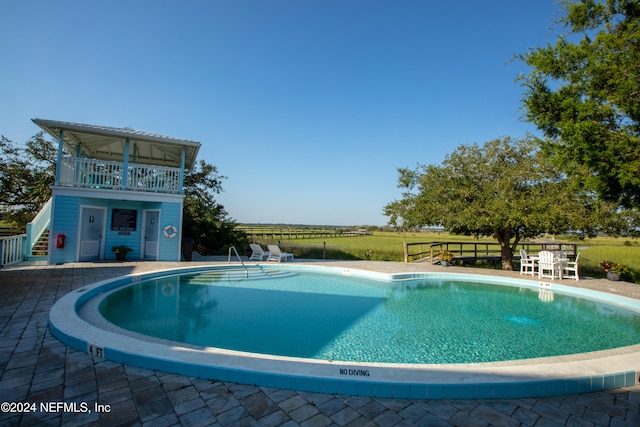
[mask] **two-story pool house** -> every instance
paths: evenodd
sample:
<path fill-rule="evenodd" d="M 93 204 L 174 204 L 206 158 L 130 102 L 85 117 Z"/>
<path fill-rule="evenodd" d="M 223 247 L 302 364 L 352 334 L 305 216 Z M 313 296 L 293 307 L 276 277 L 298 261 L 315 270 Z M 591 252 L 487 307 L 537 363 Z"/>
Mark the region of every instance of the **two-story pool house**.
<path fill-rule="evenodd" d="M 184 171 L 194 165 L 201 143 L 129 129 L 38 119 L 32 121 L 58 141 L 56 176 L 51 200 L 27 230 L 27 244 L 33 247 L 41 236 L 49 232 L 47 260 L 51 264 L 115 259 L 113 247 L 123 245 L 133 250 L 126 259 L 169 261 L 181 261 L 183 202 Z"/>

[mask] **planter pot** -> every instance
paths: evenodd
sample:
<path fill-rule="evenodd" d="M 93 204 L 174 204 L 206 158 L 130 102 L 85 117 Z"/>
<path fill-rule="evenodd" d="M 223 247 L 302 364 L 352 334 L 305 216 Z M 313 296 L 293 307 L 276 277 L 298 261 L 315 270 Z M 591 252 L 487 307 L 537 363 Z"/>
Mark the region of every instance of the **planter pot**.
<path fill-rule="evenodd" d="M 126 260 L 126 253 L 125 253 L 120 252 L 116 253 L 116 260 L 121 262 Z"/>
<path fill-rule="evenodd" d="M 445 260 L 441 261 L 441 266 L 449 266 L 449 261 L 443 261 Z"/>
<path fill-rule="evenodd" d="M 616 273 L 612 272 L 607 272 L 607 279 L 613 281 L 619 281 L 620 279 L 620 275 Z"/>

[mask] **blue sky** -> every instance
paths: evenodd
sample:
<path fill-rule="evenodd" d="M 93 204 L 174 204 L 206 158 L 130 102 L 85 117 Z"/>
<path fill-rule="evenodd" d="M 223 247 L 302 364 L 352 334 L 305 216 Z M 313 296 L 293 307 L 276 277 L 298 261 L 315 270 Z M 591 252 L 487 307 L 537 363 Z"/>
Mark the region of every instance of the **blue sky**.
<path fill-rule="evenodd" d="M 125 1 L 7 0 L 0 2 L 0 134 L 21 143 L 40 130 L 31 121 L 32 117 L 137 129 L 202 142 L 199 158 L 217 166 L 220 174 L 227 176 L 219 200 L 237 222 L 343 225 L 384 225 L 388 219 L 382 215 L 384 205 L 401 196 L 397 184 L 397 168 L 439 163 L 460 144 L 482 143 L 503 136 L 520 137 L 537 129 L 521 120 L 520 101 L 524 91 L 514 79 L 527 68 L 510 58 L 533 47 L 555 42 L 551 29 L 561 6 L 554 0 L 462 0 L 454 2 L 423 0 L 297 0 Z"/>

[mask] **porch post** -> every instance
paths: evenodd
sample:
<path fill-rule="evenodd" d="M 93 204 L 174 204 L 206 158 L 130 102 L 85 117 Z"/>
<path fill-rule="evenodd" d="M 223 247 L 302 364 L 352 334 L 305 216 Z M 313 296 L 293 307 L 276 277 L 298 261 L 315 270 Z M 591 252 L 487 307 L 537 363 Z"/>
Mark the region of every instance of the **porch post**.
<path fill-rule="evenodd" d="M 59 185 L 61 170 L 62 166 L 61 161 L 62 163 L 63 144 L 64 140 L 64 133 L 63 129 L 60 129 L 58 143 L 57 155 L 56 166 L 55 185 Z"/>
<path fill-rule="evenodd" d="M 73 161 L 75 165 L 73 168 L 74 171 L 73 176 L 73 183 L 80 182 L 82 174 L 83 171 L 80 169 L 83 169 L 78 166 L 77 159 L 81 158 L 81 151 L 79 143 L 78 142 L 75 146 L 73 156 Z"/>
<path fill-rule="evenodd" d="M 127 189 L 128 177 L 129 152 L 130 142 L 129 138 L 125 139 L 125 140 L 123 152 L 123 171 L 122 175 L 123 179 L 122 184 L 122 189 L 125 190 Z"/>
<path fill-rule="evenodd" d="M 186 147 L 184 146 L 182 147 L 181 156 L 181 164 L 179 178 L 179 189 L 181 195 L 183 193 L 184 179 L 184 172 L 186 160 Z"/>

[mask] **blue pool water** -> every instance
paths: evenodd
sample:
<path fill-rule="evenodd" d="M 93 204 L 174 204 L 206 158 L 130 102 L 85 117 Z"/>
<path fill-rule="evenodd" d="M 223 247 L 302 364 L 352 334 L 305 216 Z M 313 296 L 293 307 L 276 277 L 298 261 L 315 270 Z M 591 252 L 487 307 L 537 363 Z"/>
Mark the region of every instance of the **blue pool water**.
<path fill-rule="evenodd" d="M 248 280 L 228 272 L 215 271 L 197 274 L 174 275 L 138 283 L 115 291 L 100 303 L 99 310 L 107 320 L 124 329 L 162 339 L 206 347 L 212 347 L 266 354 L 342 361 L 405 363 L 468 363 L 512 360 L 580 353 L 620 347 L 640 343 L 640 316 L 631 310 L 595 301 L 559 294 L 543 294 L 536 289 L 448 280 L 412 280 L 385 282 L 330 274 L 269 270 Z"/>

